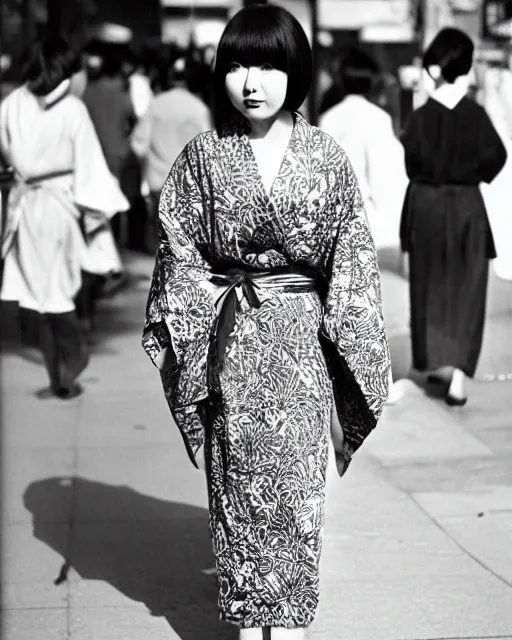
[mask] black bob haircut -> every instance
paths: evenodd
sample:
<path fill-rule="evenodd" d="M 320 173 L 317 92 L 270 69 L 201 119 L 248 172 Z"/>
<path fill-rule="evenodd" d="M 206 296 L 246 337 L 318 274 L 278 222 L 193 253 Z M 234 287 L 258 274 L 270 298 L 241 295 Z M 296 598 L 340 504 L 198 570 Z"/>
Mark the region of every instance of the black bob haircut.
<path fill-rule="evenodd" d="M 221 37 L 217 50 L 213 81 L 213 106 L 215 127 L 220 137 L 236 132 L 247 132 L 250 128 L 248 121 L 233 107 L 225 89 L 225 79 L 232 63 L 237 62 L 244 66 L 257 66 L 264 63 L 268 63 L 287 74 L 288 78 L 287 92 L 283 108 L 291 112 L 296 111 L 303 103 L 310 89 L 312 77 L 312 54 L 310 45 L 302 27 L 295 17 L 282 7 L 260 3 L 242 9 L 229 21 Z"/>
<path fill-rule="evenodd" d="M 340 77 L 343 90 L 345 94 L 349 95 L 354 94 L 366 96 L 371 93 L 380 70 L 378 63 L 368 54 L 364 51 L 356 47 L 350 47 L 346 52 L 341 61 L 340 70 Z"/>
<path fill-rule="evenodd" d="M 423 66 L 428 72 L 428 68 L 432 66 L 440 66 L 442 78 L 449 83 L 453 83 L 457 77 L 468 74 L 471 68 L 473 60 L 474 45 L 470 37 L 465 33 L 457 28 L 443 28 L 435 37 L 424 53 L 423 58 Z"/>
<path fill-rule="evenodd" d="M 61 36 L 49 36 L 32 44 L 25 57 L 22 69 L 23 80 L 27 83 L 28 88 L 35 96 L 44 96 L 50 93 L 64 81 L 81 69 L 81 59 Z"/>

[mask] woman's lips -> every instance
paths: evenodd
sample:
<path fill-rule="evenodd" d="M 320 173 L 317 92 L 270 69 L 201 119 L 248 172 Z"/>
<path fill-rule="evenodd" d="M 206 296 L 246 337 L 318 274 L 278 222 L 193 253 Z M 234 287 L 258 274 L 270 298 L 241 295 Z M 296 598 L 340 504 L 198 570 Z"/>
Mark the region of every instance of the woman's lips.
<path fill-rule="evenodd" d="M 245 101 L 244 99 L 244 106 L 247 108 L 256 108 L 260 106 L 262 101 L 246 99 Z"/>

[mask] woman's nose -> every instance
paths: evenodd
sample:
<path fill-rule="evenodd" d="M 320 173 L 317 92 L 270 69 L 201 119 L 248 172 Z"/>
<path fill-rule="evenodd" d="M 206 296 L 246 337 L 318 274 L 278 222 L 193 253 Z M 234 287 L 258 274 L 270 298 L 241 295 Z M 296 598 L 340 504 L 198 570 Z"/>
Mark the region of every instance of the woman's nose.
<path fill-rule="evenodd" d="M 244 86 L 244 95 L 248 95 L 258 90 L 259 84 L 259 69 L 256 67 L 250 67 L 248 70 Z"/>

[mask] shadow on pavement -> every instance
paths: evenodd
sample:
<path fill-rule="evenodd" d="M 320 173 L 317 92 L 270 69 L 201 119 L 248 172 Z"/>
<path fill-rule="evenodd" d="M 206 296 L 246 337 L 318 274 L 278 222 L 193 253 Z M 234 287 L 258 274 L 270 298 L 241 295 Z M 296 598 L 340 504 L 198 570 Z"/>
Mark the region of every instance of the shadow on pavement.
<path fill-rule="evenodd" d="M 203 572 L 212 568 L 214 564 L 206 509 L 181 503 L 169 502 L 139 493 L 125 486 L 114 486 L 79 478 L 74 479 L 55 477 L 31 483 L 24 495 L 24 505 L 32 513 L 34 537 L 43 542 L 59 554 L 82 579 L 105 581 L 130 600 L 144 603 L 152 615 L 164 617 L 182 640 L 234 640 L 238 637 L 236 628 L 218 620 L 216 583 L 214 574 Z M 60 513 L 71 507 L 71 525 L 67 544 L 56 527 L 47 525 L 53 521 L 52 513 Z M 87 608 L 87 601 L 80 601 L 80 584 L 72 588 L 71 597 L 75 607 Z M 98 595 L 93 607 L 110 606 L 99 586 Z M 119 606 L 119 598 L 115 596 L 111 606 Z M 63 589 L 52 584 L 48 588 Z"/>

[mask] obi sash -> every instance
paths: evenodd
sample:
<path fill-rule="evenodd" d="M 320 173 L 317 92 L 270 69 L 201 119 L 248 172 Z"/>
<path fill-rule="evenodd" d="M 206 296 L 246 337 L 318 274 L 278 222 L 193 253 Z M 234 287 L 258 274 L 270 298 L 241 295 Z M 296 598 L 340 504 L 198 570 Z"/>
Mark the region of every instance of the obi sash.
<path fill-rule="evenodd" d="M 217 319 L 214 327 L 209 360 L 213 357 L 216 363 L 222 368 L 229 338 L 234 328 L 236 313 L 239 307 L 238 290 L 251 308 L 258 308 L 262 305 L 257 290 L 276 290 L 288 293 L 313 292 L 317 290 L 317 278 L 313 269 L 305 267 L 286 267 L 275 271 L 251 271 L 239 269 L 230 269 L 223 273 L 214 273 L 210 279 L 211 284 L 218 286 L 223 290 L 216 303 L 217 309 Z"/>
<path fill-rule="evenodd" d="M 14 187 L 10 190 L 8 202 L 6 209 L 7 214 L 6 219 L 2 225 L 1 252 L 1 258 L 5 257 L 13 242 L 23 210 L 23 200 L 26 193 L 30 190 L 47 187 L 45 183 L 55 178 L 74 174 L 73 169 L 50 172 L 42 175 L 24 178 L 17 174 L 16 175 Z M 68 202 L 66 198 L 60 195 L 57 190 L 52 190 L 55 196 L 74 217 L 78 218 L 78 212 L 76 208 L 73 204 Z"/>

